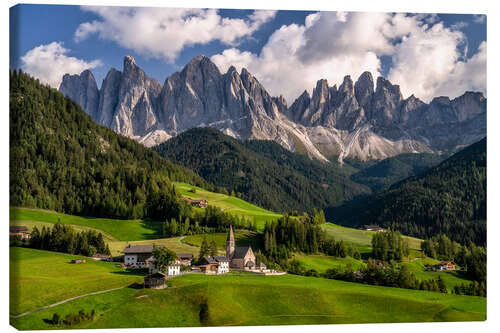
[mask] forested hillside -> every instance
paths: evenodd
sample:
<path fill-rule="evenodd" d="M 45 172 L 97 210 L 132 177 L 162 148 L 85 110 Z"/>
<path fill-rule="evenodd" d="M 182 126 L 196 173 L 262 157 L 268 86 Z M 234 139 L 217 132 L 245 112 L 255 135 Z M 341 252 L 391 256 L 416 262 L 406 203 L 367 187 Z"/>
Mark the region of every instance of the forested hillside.
<path fill-rule="evenodd" d="M 10 205 L 43 208 L 71 214 L 93 216 L 126 218 L 165 217 L 171 212 L 177 217 L 179 208 L 169 180 L 183 181 L 210 189 L 210 185 L 192 171 L 174 164 L 136 142 L 115 133 L 111 130 L 98 125 L 75 103 L 56 90 L 43 85 L 25 73 L 14 71 L 10 73 Z"/>
<path fill-rule="evenodd" d="M 365 186 L 356 183 L 348 179 L 348 170 L 339 168 L 333 165 L 310 159 L 306 156 L 290 152 L 273 142 L 267 141 L 252 141 L 242 142 L 211 128 L 194 128 L 183 133 L 154 148 L 162 155 L 193 170 L 209 182 L 225 188 L 230 192 L 234 192 L 242 198 L 263 207 L 279 212 L 283 212 L 295 210 L 312 212 L 315 207 L 321 209 L 330 205 L 338 205 L 357 196 L 370 193 L 370 189 Z"/>
<path fill-rule="evenodd" d="M 374 192 L 387 188 L 391 185 L 404 179 L 413 176 L 417 176 L 428 170 L 428 169 L 437 165 L 444 160 L 447 156 L 427 153 L 416 154 L 412 153 L 409 154 L 402 154 L 379 161 L 362 162 L 352 163 L 357 167 L 363 168 L 362 170 L 353 174 L 351 180 L 370 187 Z M 369 162 L 369 166 L 365 167 Z"/>
<path fill-rule="evenodd" d="M 327 218 L 346 225 L 357 226 L 365 224 L 377 224 L 394 229 L 406 234 L 426 239 L 438 234 L 445 234 L 453 240 L 465 244 L 472 242 L 481 245 L 486 245 L 486 137 L 484 139 L 462 150 L 420 176 L 412 177 L 393 185 L 389 189 L 382 191 L 375 195 L 351 204 L 347 204 L 339 208 L 332 208 L 327 210 Z"/>

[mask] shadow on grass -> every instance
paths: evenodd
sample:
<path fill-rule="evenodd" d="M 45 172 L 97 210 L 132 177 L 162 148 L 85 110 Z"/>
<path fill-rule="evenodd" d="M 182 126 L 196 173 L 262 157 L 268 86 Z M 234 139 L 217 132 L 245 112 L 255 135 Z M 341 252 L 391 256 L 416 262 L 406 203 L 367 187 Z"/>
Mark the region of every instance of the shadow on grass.
<path fill-rule="evenodd" d="M 162 234 L 162 228 L 163 222 L 150 220 L 143 220 L 141 223 L 142 227 L 143 227 L 152 231 L 152 233 L 143 233 L 142 236 L 143 236 L 145 240 L 151 240 L 161 238 Z"/>
<path fill-rule="evenodd" d="M 144 276 L 148 274 L 148 269 L 137 269 L 127 268 L 126 270 L 122 271 L 115 271 L 110 273 L 120 275 L 137 276 Z"/>

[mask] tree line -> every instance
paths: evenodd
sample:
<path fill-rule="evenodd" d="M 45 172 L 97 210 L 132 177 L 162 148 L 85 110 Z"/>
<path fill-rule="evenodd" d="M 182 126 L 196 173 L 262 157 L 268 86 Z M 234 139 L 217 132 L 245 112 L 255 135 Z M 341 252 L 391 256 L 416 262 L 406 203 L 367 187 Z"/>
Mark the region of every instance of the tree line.
<path fill-rule="evenodd" d="M 111 255 L 109 247 L 104 241 L 102 234 L 92 230 L 77 232 L 70 226 L 59 223 L 57 223 L 51 228 L 43 226 L 40 231 L 35 225 L 31 233 L 31 237 L 27 246 L 37 249 L 87 256 L 92 256 L 96 254 L 102 254 Z"/>
<path fill-rule="evenodd" d="M 437 235 L 421 243 L 422 252 L 429 257 L 441 260 L 448 260 L 453 261 L 463 268 L 467 277 L 480 283 L 486 281 L 486 270 L 487 260 L 486 249 L 472 244 L 469 246 L 462 245 L 450 239 L 445 235 Z"/>
<path fill-rule="evenodd" d="M 408 241 L 402 237 L 401 233 L 397 231 L 388 230 L 387 232 L 378 232 L 373 235 L 372 240 L 372 258 L 384 261 L 392 261 L 390 260 L 400 261 L 406 256 L 408 256 L 409 252 Z"/>

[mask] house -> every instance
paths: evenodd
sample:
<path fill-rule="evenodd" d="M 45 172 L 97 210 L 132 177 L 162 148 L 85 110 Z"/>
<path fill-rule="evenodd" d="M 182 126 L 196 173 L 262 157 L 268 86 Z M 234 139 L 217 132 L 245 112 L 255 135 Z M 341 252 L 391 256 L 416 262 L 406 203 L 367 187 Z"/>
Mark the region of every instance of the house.
<path fill-rule="evenodd" d="M 177 258 L 182 266 L 191 266 L 192 261 L 194 257 L 194 255 L 189 253 L 179 253 L 178 255 L 177 253 Z"/>
<path fill-rule="evenodd" d="M 94 254 L 92 257 L 93 260 L 102 261 L 113 261 L 111 256 L 110 255 L 100 254 Z"/>
<path fill-rule="evenodd" d="M 166 286 L 165 282 L 166 278 L 165 274 L 164 274 L 160 272 L 157 272 L 153 274 L 150 274 L 144 278 L 144 286 L 145 288 L 158 289 L 164 289 Z"/>
<path fill-rule="evenodd" d="M 267 270 L 267 266 L 263 263 L 262 262 L 258 264 L 256 268 L 262 272 Z"/>
<path fill-rule="evenodd" d="M 231 224 L 230 227 L 226 243 L 226 257 L 230 260 L 229 264 L 230 268 L 243 269 L 250 270 L 255 269 L 255 265 L 256 259 L 251 246 L 235 247 L 234 235 Z"/>
<path fill-rule="evenodd" d="M 435 269 L 438 270 L 443 271 L 447 271 L 456 270 L 456 265 L 454 262 L 450 261 L 443 261 L 441 262 L 435 266 Z"/>
<path fill-rule="evenodd" d="M 201 271 L 206 274 L 224 274 L 229 272 L 229 259 L 224 256 L 205 256 L 200 260 L 200 264 L 199 266 Z"/>
<path fill-rule="evenodd" d="M 84 259 L 73 259 L 72 258 L 71 263 L 79 264 L 84 263 L 87 261 Z"/>
<path fill-rule="evenodd" d="M 124 255 L 124 264 L 127 266 L 138 267 L 142 268 L 145 267 L 149 267 L 150 262 L 154 259 L 152 255 L 153 250 L 155 247 L 155 245 L 132 245 L 128 244 L 123 251 Z M 157 247 L 164 247 L 162 244 Z"/>
<path fill-rule="evenodd" d="M 179 199 L 188 203 L 192 206 L 195 206 L 201 208 L 206 208 L 208 204 L 209 203 L 205 200 L 196 200 L 186 197 L 182 197 Z"/>
<path fill-rule="evenodd" d="M 376 225 L 364 225 L 364 229 L 367 231 L 383 232 L 387 232 L 387 229 L 382 228 Z"/>
<path fill-rule="evenodd" d="M 30 232 L 29 234 L 29 229 L 25 226 L 10 226 L 9 235 L 12 238 L 17 237 L 21 239 L 29 239 L 31 236 Z"/>
<path fill-rule="evenodd" d="M 176 260 L 175 262 L 168 266 L 166 268 L 164 272 L 161 272 L 169 276 L 175 276 L 180 275 L 180 269 L 181 265 L 180 261 Z M 160 271 L 156 268 L 155 262 L 157 261 L 154 259 L 150 261 L 149 268 L 149 274 L 153 274 Z"/>

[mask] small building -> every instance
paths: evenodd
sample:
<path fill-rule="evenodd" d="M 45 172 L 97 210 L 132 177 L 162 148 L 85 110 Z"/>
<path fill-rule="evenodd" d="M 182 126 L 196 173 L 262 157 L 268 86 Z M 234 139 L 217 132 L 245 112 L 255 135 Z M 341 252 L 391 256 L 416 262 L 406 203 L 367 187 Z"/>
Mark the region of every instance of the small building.
<path fill-rule="evenodd" d="M 31 236 L 30 232 L 29 234 L 29 229 L 25 226 L 10 226 L 9 231 L 9 236 L 12 238 L 29 239 Z"/>
<path fill-rule="evenodd" d="M 102 261 L 113 261 L 110 255 L 100 254 L 94 254 L 92 257 L 93 260 Z"/>
<path fill-rule="evenodd" d="M 201 208 L 206 208 L 208 204 L 208 202 L 207 201 L 203 199 L 199 200 L 192 199 L 187 197 L 182 197 L 179 199 L 188 203 L 192 206 L 198 207 Z"/>
<path fill-rule="evenodd" d="M 267 266 L 262 262 L 260 262 L 257 266 L 256 268 L 262 272 L 266 270 L 267 270 Z"/>
<path fill-rule="evenodd" d="M 364 225 L 364 229 L 367 231 L 384 232 L 388 231 L 387 230 L 387 229 L 382 228 L 376 225 Z"/>
<path fill-rule="evenodd" d="M 149 267 L 150 262 L 154 259 L 152 255 L 153 250 L 155 247 L 155 245 L 132 245 L 128 244 L 123 251 L 124 255 L 124 264 L 127 266 L 138 267 L 140 268 Z M 164 247 L 162 244 L 157 247 Z"/>
<path fill-rule="evenodd" d="M 180 253 L 178 254 L 177 255 L 178 260 L 182 266 L 191 266 L 194 255 L 189 253 Z"/>
<path fill-rule="evenodd" d="M 160 272 L 157 272 L 153 274 L 150 274 L 144 278 L 144 286 L 145 288 L 158 289 L 164 289 L 166 286 L 165 282 L 166 278 L 165 274 L 164 274 Z"/>
<path fill-rule="evenodd" d="M 229 272 L 229 259 L 224 256 L 206 256 L 201 259 L 199 267 L 202 272 L 206 274 L 224 274 Z"/>
<path fill-rule="evenodd" d="M 436 270 L 443 271 L 452 271 L 456 270 L 456 265 L 454 262 L 450 261 L 443 261 L 436 265 L 435 268 Z"/>
<path fill-rule="evenodd" d="M 71 263 L 77 264 L 81 264 L 86 262 L 86 260 L 84 259 L 73 259 L 72 258 Z"/>
<path fill-rule="evenodd" d="M 168 276 L 175 276 L 180 275 L 180 270 L 181 264 L 179 260 L 176 260 L 175 262 L 168 266 L 166 268 L 162 273 L 167 275 Z M 154 259 L 150 261 L 149 266 L 149 274 L 153 274 L 160 271 L 156 268 L 155 262 L 156 264 L 156 260 L 153 258 Z"/>

